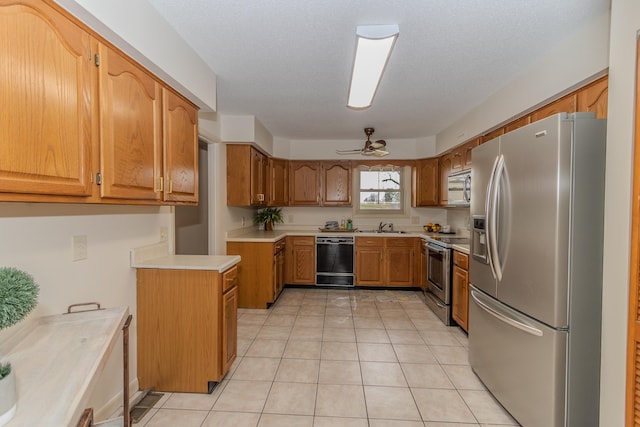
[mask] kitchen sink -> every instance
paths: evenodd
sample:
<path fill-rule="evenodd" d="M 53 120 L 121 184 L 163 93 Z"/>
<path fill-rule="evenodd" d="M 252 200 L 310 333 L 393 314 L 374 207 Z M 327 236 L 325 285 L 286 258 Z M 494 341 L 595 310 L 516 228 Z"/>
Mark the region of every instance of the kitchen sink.
<path fill-rule="evenodd" d="M 358 230 L 355 232 L 362 233 L 367 233 L 386 234 L 405 234 L 408 232 L 406 231 L 402 231 L 398 230 L 398 231 L 385 230 L 381 231 L 377 229 L 372 229 L 374 230 Z"/>

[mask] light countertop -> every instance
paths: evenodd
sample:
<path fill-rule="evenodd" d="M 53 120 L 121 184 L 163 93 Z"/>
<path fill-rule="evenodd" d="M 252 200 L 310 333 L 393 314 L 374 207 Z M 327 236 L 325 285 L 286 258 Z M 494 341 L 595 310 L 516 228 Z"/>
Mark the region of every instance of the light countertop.
<path fill-rule="evenodd" d="M 167 255 L 162 257 L 147 259 L 142 261 L 132 262 L 131 266 L 136 268 L 159 269 L 173 269 L 196 270 L 209 270 L 224 271 L 240 262 L 240 256 L 236 255 Z"/>
<path fill-rule="evenodd" d="M 10 361 L 16 376 L 17 392 L 17 411 L 15 416 L 6 426 L 75 426 L 85 408 L 89 407 L 89 398 L 105 365 L 128 315 L 128 309 L 124 307 L 49 316 L 38 319 L 28 329 L 0 345 L 0 352 L 5 360 Z"/>
<path fill-rule="evenodd" d="M 470 245 L 468 244 L 454 244 L 452 245 L 453 249 L 466 254 L 469 255 L 470 253 Z"/>
<path fill-rule="evenodd" d="M 402 233 L 382 233 L 355 231 L 351 232 L 338 231 L 334 232 L 324 232 L 317 229 L 301 230 L 289 230 L 285 229 L 268 231 L 253 229 L 247 229 L 246 231 L 229 233 L 226 238 L 226 242 L 275 242 L 288 236 L 331 236 L 336 235 L 359 236 L 394 237 L 419 237 L 423 238 L 440 235 L 436 233 L 429 233 L 422 231 L 409 231 Z M 459 235 L 456 236 L 464 237 Z"/>

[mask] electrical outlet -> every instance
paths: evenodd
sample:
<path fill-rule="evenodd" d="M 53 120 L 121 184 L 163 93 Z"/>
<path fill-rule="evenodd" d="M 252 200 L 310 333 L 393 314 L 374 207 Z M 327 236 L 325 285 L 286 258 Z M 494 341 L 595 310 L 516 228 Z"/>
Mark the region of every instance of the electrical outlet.
<path fill-rule="evenodd" d="M 163 241 L 167 241 L 168 239 L 168 227 L 163 227 L 160 227 L 160 240 Z"/>
<path fill-rule="evenodd" d="M 294 221 L 294 215 L 290 214 L 289 216 L 288 214 L 288 221 L 289 223 L 293 223 Z"/>
<path fill-rule="evenodd" d="M 418 216 L 412 216 L 411 219 L 411 224 L 415 225 L 420 224 L 420 217 Z"/>
<path fill-rule="evenodd" d="M 72 261 L 76 261 L 83 260 L 88 258 L 87 239 L 87 235 L 78 235 L 72 237 Z"/>

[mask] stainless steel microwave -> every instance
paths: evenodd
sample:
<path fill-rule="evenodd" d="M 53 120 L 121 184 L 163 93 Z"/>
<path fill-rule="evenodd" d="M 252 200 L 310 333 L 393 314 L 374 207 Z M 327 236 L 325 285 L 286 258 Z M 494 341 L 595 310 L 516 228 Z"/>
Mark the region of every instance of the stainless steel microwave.
<path fill-rule="evenodd" d="M 448 206 L 470 206 L 471 194 L 471 171 L 464 171 L 450 174 L 447 181 Z"/>

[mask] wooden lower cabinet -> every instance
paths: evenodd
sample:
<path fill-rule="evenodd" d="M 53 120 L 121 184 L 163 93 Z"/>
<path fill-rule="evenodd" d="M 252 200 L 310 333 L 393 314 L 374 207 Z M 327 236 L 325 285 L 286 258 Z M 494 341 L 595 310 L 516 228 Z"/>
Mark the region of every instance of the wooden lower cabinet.
<path fill-rule="evenodd" d="M 454 261 L 452 276 L 452 317 L 464 331 L 468 331 L 468 310 L 469 290 L 468 255 L 458 251 L 453 251 Z"/>
<path fill-rule="evenodd" d="M 315 236 L 288 236 L 287 240 L 286 263 L 285 261 L 286 271 L 286 283 L 301 285 L 315 285 L 316 254 L 315 249 Z"/>
<path fill-rule="evenodd" d="M 428 256 L 426 247 L 426 243 L 421 239 L 419 239 L 420 252 L 419 262 L 419 266 L 418 270 L 420 275 L 419 276 L 419 285 L 423 292 L 426 292 L 428 279 L 427 264 L 427 256 Z"/>
<path fill-rule="evenodd" d="M 158 391 L 207 393 L 210 389 L 210 383 L 221 381 L 236 357 L 237 341 L 237 266 L 223 273 L 212 270 L 137 269 L 138 377 L 140 389 L 153 388 Z"/>
<path fill-rule="evenodd" d="M 385 286 L 385 251 L 384 238 L 380 237 L 356 237 L 355 242 L 356 247 L 355 250 L 355 272 L 356 276 L 355 280 L 357 286 Z"/>
<path fill-rule="evenodd" d="M 284 256 L 287 241 L 283 238 L 275 242 L 227 242 L 227 255 L 241 255 L 241 260 L 238 266 L 239 283 L 238 288 L 238 307 L 243 308 L 266 308 L 277 299 L 284 286 L 285 261 Z"/>
<path fill-rule="evenodd" d="M 361 286 L 404 287 L 415 287 L 416 255 L 417 241 L 422 239 L 409 237 L 356 237 L 356 285 Z"/>

